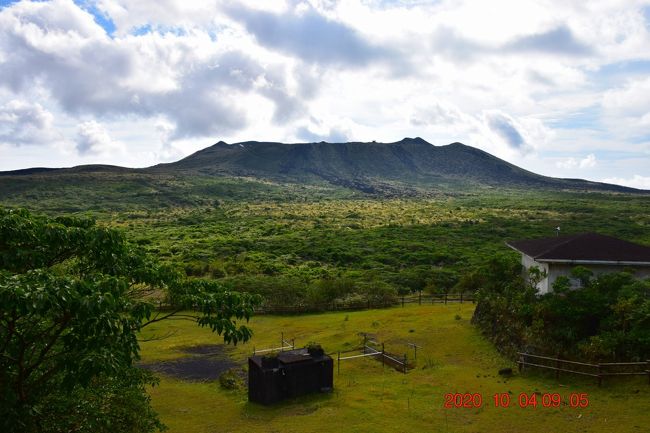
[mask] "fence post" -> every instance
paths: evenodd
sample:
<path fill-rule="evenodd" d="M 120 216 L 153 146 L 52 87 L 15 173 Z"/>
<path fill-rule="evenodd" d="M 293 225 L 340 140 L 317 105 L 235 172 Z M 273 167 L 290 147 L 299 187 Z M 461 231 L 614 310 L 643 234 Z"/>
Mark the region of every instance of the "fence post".
<path fill-rule="evenodd" d="M 404 296 L 403 295 L 401 299 L 402 309 L 404 306 Z"/>
<path fill-rule="evenodd" d="M 444 296 L 444 302 L 446 305 L 448 300 L 447 297 L 447 293 L 445 293 Z"/>
<path fill-rule="evenodd" d="M 598 376 L 598 386 L 600 387 L 602 383 L 601 366 L 601 365 L 599 362 L 597 366 Z"/>
<path fill-rule="evenodd" d="M 460 295 L 460 302 L 462 305 L 463 301 L 463 292 L 461 292 Z"/>
<path fill-rule="evenodd" d="M 404 354 L 404 358 L 403 363 L 404 361 L 403 369 L 403 373 L 406 374 L 407 372 L 407 354 Z"/>
<path fill-rule="evenodd" d="M 555 377 L 556 375 L 556 380 L 559 380 L 560 372 L 559 368 L 560 368 L 560 358 L 556 359 L 556 372 Z"/>
<path fill-rule="evenodd" d="M 420 289 L 419 294 L 419 305 L 422 305 L 422 292 Z"/>
<path fill-rule="evenodd" d="M 367 303 L 367 309 L 370 309 L 370 299 L 368 296 Z"/>
<path fill-rule="evenodd" d="M 524 368 L 524 357 L 523 353 L 519 353 L 519 357 L 518 368 L 519 372 L 521 373 Z"/>
<path fill-rule="evenodd" d="M 337 370 L 337 375 L 340 375 L 340 360 L 341 356 L 339 355 L 341 355 L 340 351 L 338 351 L 338 355 Z"/>

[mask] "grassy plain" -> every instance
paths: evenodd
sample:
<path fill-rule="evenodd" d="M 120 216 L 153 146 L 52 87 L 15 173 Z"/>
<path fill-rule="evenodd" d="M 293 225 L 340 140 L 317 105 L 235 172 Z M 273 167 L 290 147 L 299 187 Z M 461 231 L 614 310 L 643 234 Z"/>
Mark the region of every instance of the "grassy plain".
<path fill-rule="evenodd" d="M 552 377 L 529 372 L 506 379 L 496 374 L 501 367 L 515 367 L 512 362 L 501 357 L 469 322 L 474 304 L 450 304 L 293 316 L 256 316 L 249 322 L 255 333 L 252 341 L 229 349 L 231 358 L 243 364 L 254 348 L 277 346 L 282 331 L 286 338 L 295 338 L 297 347 L 312 341 L 320 342 L 328 352 L 350 349 L 360 344 L 360 331 L 375 333 L 379 341 L 385 342 L 387 352 L 413 354 L 404 343 L 413 342 L 423 347 L 418 351 L 416 368 L 405 375 L 368 358 L 343 361 L 339 375 L 335 374 L 334 392 L 328 395 L 317 395 L 268 407 L 248 403 L 245 389 L 230 391 L 222 390 L 217 382 L 187 382 L 167 377 L 162 378 L 160 385 L 151 390 L 152 403 L 172 433 L 243 432 L 506 432 L 647 432 L 650 389 L 645 378 L 623 381 L 609 381 L 600 388 L 587 378 L 561 377 L 559 381 Z M 170 338 L 142 343 L 142 362 L 174 359 L 187 355 L 181 350 L 189 346 L 219 343 L 219 338 L 189 322 L 174 321 L 155 324 L 143 337 L 174 332 Z M 589 393 L 589 406 L 582 409 L 563 404 L 558 408 L 520 408 L 516 401 L 521 392 L 536 393 L 560 393 L 565 401 L 572 392 Z M 443 409 L 443 395 L 449 392 L 482 393 L 483 407 L 476 409 Z M 493 393 L 512 392 L 512 402 L 509 408 L 494 408 Z"/>

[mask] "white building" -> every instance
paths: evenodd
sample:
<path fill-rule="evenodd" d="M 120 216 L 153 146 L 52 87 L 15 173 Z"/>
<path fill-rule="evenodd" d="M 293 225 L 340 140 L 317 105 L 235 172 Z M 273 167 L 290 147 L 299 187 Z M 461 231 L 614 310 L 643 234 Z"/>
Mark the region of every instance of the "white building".
<path fill-rule="evenodd" d="M 633 269 L 637 278 L 650 278 L 650 247 L 595 233 L 584 233 L 575 235 L 551 237 L 540 239 L 512 241 L 505 243 L 511 248 L 521 253 L 521 260 L 523 267 L 527 270 L 533 266 L 537 266 L 540 270 L 545 271 L 546 277 L 536 285 L 540 294 L 547 293 L 552 290 L 552 285 L 559 276 L 571 277 L 570 270 L 577 266 L 584 266 L 593 272 L 595 276 L 605 273 L 618 272 L 627 269 Z M 571 279 L 573 287 L 579 287 L 579 281 Z"/>

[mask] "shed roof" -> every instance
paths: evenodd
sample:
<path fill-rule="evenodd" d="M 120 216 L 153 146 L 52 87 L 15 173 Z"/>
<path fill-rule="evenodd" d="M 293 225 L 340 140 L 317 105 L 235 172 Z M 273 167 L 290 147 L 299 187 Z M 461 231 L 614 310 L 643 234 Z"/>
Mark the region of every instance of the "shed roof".
<path fill-rule="evenodd" d="M 296 349 L 277 353 L 278 366 L 282 366 L 305 362 L 318 362 L 330 357 L 325 354 L 310 354 L 306 348 Z M 256 355 L 249 357 L 258 367 L 262 367 L 262 358 L 265 356 L 259 355 Z"/>
<path fill-rule="evenodd" d="M 629 264 L 650 264 L 650 247 L 630 242 L 613 237 L 596 233 L 583 233 L 567 236 L 559 236 L 539 239 L 511 241 L 506 243 L 510 247 L 533 258 L 537 261 L 544 262 L 595 262 Z"/>

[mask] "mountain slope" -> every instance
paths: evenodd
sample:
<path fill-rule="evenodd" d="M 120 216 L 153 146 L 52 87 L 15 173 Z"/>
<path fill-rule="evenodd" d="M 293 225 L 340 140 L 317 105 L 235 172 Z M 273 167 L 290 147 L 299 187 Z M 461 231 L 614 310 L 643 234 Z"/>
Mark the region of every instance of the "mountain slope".
<path fill-rule="evenodd" d="M 107 165 L 87 165 L 61 169 L 39 168 L 0 172 L 0 204 L 35 207 L 57 211 L 77 211 L 89 209 L 145 210 L 150 208 L 203 205 L 212 205 L 223 199 L 232 200 L 246 199 L 263 200 L 299 197 L 317 200 L 321 197 L 349 197 L 367 194 L 380 197 L 428 196 L 443 193 L 471 193 L 483 189 L 545 191 L 595 191 L 650 194 L 650 192 L 619 186 L 574 179 L 560 179 L 541 176 L 518 167 L 478 149 L 458 143 L 435 147 L 420 138 L 406 138 L 394 143 L 300 143 L 292 144 L 257 142 L 253 141 L 233 144 L 220 142 L 176 162 L 140 169 L 132 169 Z"/>
<path fill-rule="evenodd" d="M 293 144 L 258 142 L 253 141 L 233 144 L 220 142 L 174 163 L 162 164 L 149 168 L 147 172 L 192 172 L 210 175 L 247 176 L 289 182 L 324 182 L 372 192 L 376 186 L 396 183 L 403 186 L 458 188 L 473 186 L 514 187 L 529 187 L 631 192 L 636 190 L 619 186 L 574 179 L 557 179 L 538 175 L 520 168 L 478 149 L 459 143 L 454 143 L 444 146 L 434 146 L 419 137 L 413 139 L 409 138 L 393 143 L 299 143 Z"/>

